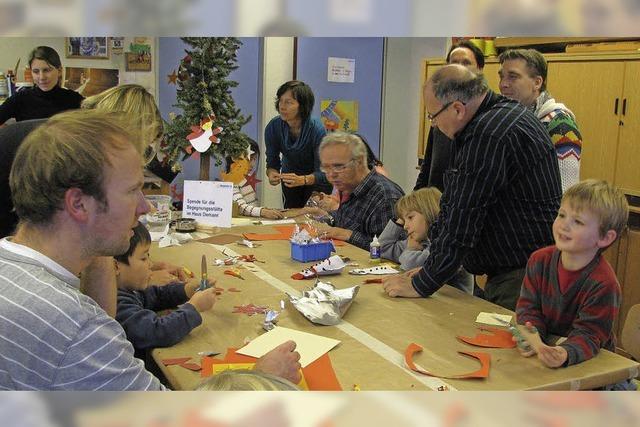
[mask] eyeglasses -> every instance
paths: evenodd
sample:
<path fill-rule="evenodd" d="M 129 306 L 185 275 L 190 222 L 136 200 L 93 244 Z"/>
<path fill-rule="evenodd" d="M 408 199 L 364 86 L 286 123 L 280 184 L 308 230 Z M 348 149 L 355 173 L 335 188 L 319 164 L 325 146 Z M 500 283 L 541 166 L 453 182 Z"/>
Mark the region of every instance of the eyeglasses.
<path fill-rule="evenodd" d="M 432 121 L 448 108 L 448 107 L 452 105 L 455 101 L 451 101 L 443 105 L 443 107 L 434 114 L 430 114 L 430 113 L 427 114 L 427 118 L 431 121 Z"/>
<path fill-rule="evenodd" d="M 327 173 L 335 172 L 336 173 L 340 173 L 344 172 L 355 159 L 353 158 L 344 164 L 340 164 L 328 166 L 322 165 L 320 167 L 320 171 L 326 174 Z"/>

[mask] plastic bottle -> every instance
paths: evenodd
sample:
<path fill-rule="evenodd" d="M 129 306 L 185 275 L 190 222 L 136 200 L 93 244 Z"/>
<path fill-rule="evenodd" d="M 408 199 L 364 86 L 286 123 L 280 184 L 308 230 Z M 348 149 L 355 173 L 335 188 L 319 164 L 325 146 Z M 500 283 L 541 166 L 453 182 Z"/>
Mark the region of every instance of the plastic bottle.
<path fill-rule="evenodd" d="M 14 70 L 8 70 L 6 74 L 7 83 L 8 91 L 9 96 L 13 95 L 16 91 L 15 81 L 15 77 L 13 71 Z"/>
<path fill-rule="evenodd" d="M 378 240 L 377 235 L 375 235 L 370 245 L 370 261 L 375 263 L 380 261 L 380 244 Z"/>
<path fill-rule="evenodd" d="M 8 82 L 5 76 L 1 71 L 0 74 L 0 97 L 8 97 L 9 93 Z"/>

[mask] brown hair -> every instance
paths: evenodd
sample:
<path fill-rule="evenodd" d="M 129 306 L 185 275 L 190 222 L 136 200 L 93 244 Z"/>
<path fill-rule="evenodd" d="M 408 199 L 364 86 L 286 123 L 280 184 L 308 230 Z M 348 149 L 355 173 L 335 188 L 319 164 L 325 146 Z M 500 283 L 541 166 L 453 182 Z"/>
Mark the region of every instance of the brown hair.
<path fill-rule="evenodd" d="M 627 226 L 629 214 L 629 207 L 625 195 L 617 188 L 611 185 L 605 180 L 587 179 L 576 184 L 567 189 L 562 198 L 562 202 L 568 202 L 572 207 L 578 211 L 586 209 L 596 215 L 599 219 L 599 229 L 600 237 L 604 237 L 609 230 L 615 230 L 617 239 Z"/>
<path fill-rule="evenodd" d="M 403 216 L 412 211 L 418 212 L 424 216 L 428 227 L 436 220 L 440 211 L 439 204 L 442 193 L 435 187 L 426 187 L 413 192 L 400 198 L 396 203 L 396 214 L 399 216 Z"/>
<path fill-rule="evenodd" d="M 139 144 L 134 144 L 138 137 L 124 114 L 84 110 L 74 110 L 53 116 L 29 134 L 19 148 L 12 166 L 9 181 L 15 210 L 21 222 L 44 225 L 50 222 L 56 212 L 61 210 L 66 191 L 71 188 L 78 188 L 85 194 L 92 196 L 107 209 L 107 203 L 103 185 L 105 168 L 105 164 L 111 166 L 110 152 L 125 150 L 130 147 L 138 148 Z"/>
<path fill-rule="evenodd" d="M 540 89 L 541 93 L 546 90 L 547 75 L 548 69 L 547 63 L 543 55 L 535 49 L 511 49 L 500 53 L 499 60 L 500 64 L 502 64 L 508 60 L 515 60 L 520 59 L 525 61 L 528 71 L 529 77 L 534 78 L 538 76 L 542 77 L 542 83 Z"/>

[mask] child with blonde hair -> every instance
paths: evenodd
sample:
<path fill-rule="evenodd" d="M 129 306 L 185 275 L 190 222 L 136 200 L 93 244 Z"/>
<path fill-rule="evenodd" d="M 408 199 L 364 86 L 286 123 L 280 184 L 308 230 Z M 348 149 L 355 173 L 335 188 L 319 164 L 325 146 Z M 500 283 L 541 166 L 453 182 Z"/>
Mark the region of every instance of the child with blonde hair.
<path fill-rule="evenodd" d="M 428 238 L 429 227 L 436 221 L 440 211 L 439 205 L 441 196 L 441 192 L 436 187 L 427 187 L 415 191 L 400 198 L 396 203 L 395 207 L 397 219 L 389 221 L 379 238 L 381 253 L 381 257 L 399 263 L 402 270 L 410 270 L 422 266 L 429 255 L 431 242 Z M 473 277 L 461 267 L 454 277 L 449 280 L 449 284 L 471 294 L 473 287 Z"/>
<path fill-rule="evenodd" d="M 617 240 L 627 226 L 629 210 L 625 195 L 618 189 L 601 180 L 588 179 L 572 186 L 564 193 L 558 213 L 553 225 L 555 245 L 536 250 L 529 259 L 516 310 L 518 323 L 537 330 L 544 344 L 538 348 L 537 356 L 544 365 L 554 368 L 576 364 L 595 357 L 601 347 L 615 352 L 615 336 L 613 328 L 621 303 L 621 290 L 614 271 L 601 253 Z M 627 389 L 632 383 L 625 382 L 606 387 L 610 389 Z M 566 337 L 562 342 L 551 343 L 551 335 Z M 526 351 L 520 350 L 524 357 L 535 355 L 536 350 Z"/>

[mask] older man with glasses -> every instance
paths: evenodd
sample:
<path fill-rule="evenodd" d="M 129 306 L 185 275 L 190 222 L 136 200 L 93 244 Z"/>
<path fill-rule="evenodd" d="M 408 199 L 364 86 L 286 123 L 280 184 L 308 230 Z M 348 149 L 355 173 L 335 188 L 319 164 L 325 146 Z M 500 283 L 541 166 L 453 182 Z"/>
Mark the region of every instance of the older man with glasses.
<path fill-rule="evenodd" d="M 487 274 L 488 278 L 484 293 L 489 301 L 513 310 L 519 295 L 528 257 L 536 249 L 553 244 L 552 225 L 558 209 L 561 196 L 560 175 L 553 145 L 544 127 L 532 112 L 517 102 L 491 92 L 484 77 L 460 65 L 448 65 L 437 70 L 424 87 L 425 103 L 433 125 L 452 140 L 452 161 L 444 176 L 444 190 L 440 203 L 441 211 L 436 223 L 430 228 L 431 252 L 421 269 L 399 276 L 393 276 L 384 280 L 383 286 L 389 296 L 426 297 L 435 292 L 457 272 L 461 264 L 468 271 L 474 274 Z"/>
<path fill-rule="evenodd" d="M 403 194 L 402 188 L 386 177 L 369 168 L 367 164 L 367 152 L 365 144 L 357 135 L 340 132 L 333 132 L 324 137 L 319 147 L 320 170 L 325 173 L 328 180 L 339 192 L 340 200 L 340 207 L 332 214 L 335 227 L 322 227 L 328 238 L 344 240 L 367 251 L 374 236 L 380 235 L 389 220 L 394 218 L 394 209 L 395 203 Z"/>

